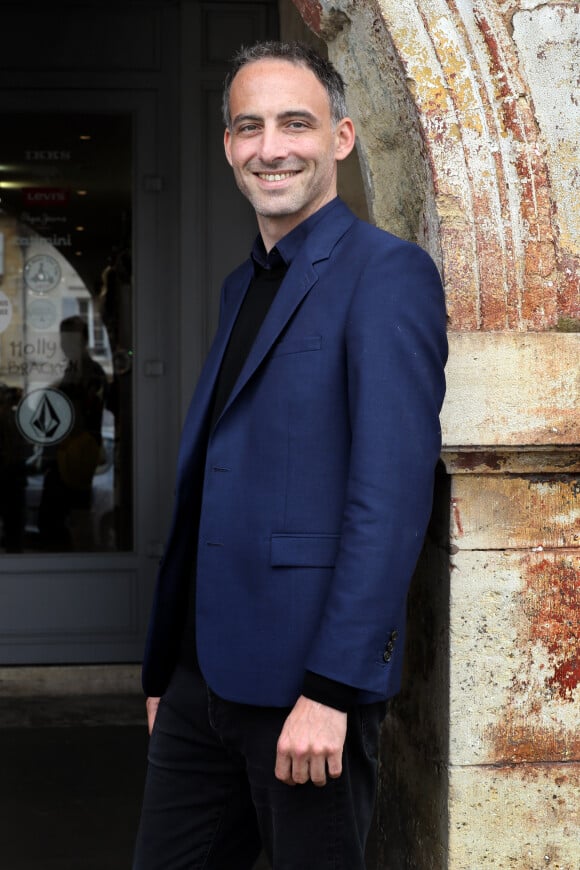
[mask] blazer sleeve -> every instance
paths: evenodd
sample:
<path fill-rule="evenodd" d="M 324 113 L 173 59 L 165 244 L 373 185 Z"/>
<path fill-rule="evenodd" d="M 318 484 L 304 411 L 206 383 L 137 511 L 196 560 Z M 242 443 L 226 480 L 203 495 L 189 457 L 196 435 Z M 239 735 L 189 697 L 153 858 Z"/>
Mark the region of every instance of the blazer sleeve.
<path fill-rule="evenodd" d="M 407 593 L 425 535 L 432 505 L 434 472 L 441 446 L 439 415 L 445 390 L 444 370 L 447 354 L 445 302 L 440 277 L 430 257 L 416 245 L 400 242 L 388 251 L 376 246 L 358 280 L 347 317 L 346 342 L 349 411 L 352 439 L 345 506 L 343 515 L 339 550 L 322 622 L 306 662 L 307 670 L 363 690 L 376 691 L 378 667 L 384 670 L 380 680 L 388 681 L 388 669 L 394 666 L 400 671 L 402 656 L 384 654 L 404 632 Z"/>

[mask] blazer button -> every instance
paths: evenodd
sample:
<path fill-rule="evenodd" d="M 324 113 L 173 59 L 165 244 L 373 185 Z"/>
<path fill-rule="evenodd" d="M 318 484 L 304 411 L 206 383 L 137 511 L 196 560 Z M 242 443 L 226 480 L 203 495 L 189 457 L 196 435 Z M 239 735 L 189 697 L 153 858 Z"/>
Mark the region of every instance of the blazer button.
<path fill-rule="evenodd" d="M 392 652 L 387 648 L 384 653 L 383 655 L 383 659 L 385 663 L 389 662 L 391 658 Z"/>

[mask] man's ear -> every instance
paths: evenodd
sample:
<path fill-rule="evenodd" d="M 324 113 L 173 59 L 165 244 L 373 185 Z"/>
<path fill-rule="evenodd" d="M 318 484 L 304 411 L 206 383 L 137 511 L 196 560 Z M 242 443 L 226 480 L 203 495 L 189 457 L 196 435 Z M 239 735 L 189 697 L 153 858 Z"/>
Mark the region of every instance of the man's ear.
<path fill-rule="evenodd" d="M 345 117 L 338 122 L 335 129 L 336 145 L 336 149 L 335 156 L 337 160 L 344 160 L 351 152 L 355 146 L 356 134 L 353 121 L 348 117 Z"/>
<path fill-rule="evenodd" d="M 224 132 L 224 145 L 225 155 L 228 162 L 232 167 L 231 150 L 231 133 L 229 129 L 230 128 L 226 128 Z"/>

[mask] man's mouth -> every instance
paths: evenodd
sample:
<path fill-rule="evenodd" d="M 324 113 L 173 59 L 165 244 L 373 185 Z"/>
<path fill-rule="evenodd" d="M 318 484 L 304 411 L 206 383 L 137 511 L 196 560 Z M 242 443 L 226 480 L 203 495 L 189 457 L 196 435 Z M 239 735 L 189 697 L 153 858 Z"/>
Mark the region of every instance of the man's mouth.
<path fill-rule="evenodd" d="M 262 180 L 267 182 L 271 182 L 282 181 L 292 177 L 298 173 L 298 171 L 287 171 L 283 172 L 259 172 L 255 174 Z"/>

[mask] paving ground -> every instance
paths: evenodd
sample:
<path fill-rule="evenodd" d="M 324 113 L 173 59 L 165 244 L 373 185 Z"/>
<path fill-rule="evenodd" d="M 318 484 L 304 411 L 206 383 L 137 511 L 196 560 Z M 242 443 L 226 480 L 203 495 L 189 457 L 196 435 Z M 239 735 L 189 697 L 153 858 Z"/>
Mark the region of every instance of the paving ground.
<path fill-rule="evenodd" d="M 99 696 L 94 698 L 66 699 L 0 699 L 0 870 L 130 870 L 133 845 L 138 820 L 146 762 L 147 734 L 143 716 L 143 703 L 140 697 Z M 267 865 L 262 862 L 254 870 L 267 870 Z"/>
<path fill-rule="evenodd" d="M 142 720 L 141 698 L 101 698 L 65 702 L 58 699 L 0 700 L 0 867 L 4 870 L 129 870 L 144 778 L 147 736 Z"/>

